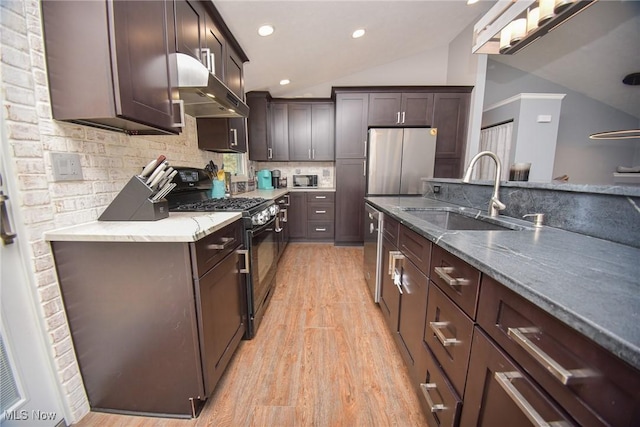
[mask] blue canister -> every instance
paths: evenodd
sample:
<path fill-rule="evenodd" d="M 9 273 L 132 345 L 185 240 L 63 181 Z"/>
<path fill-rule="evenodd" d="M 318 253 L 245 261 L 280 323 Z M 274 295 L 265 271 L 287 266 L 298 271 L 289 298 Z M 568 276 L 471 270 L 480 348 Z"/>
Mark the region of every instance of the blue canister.
<path fill-rule="evenodd" d="M 225 182 L 221 180 L 213 180 L 212 183 L 213 184 L 211 193 L 211 197 L 214 198 L 224 198 L 226 189 L 225 186 Z"/>

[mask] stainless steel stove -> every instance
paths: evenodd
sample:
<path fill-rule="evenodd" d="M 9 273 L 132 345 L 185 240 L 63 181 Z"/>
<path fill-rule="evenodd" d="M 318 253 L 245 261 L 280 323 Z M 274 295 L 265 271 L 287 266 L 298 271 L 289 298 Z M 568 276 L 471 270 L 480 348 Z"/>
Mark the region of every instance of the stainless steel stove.
<path fill-rule="evenodd" d="M 201 169 L 181 167 L 174 167 L 178 172 L 173 181 L 177 186 L 167 197 L 170 212 L 242 212 L 244 232 L 244 247 L 249 250 L 250 260 L 250 266 L 246 282 L 248 322 L 245 338 L 250 340 L 255 336 L 258 327 L 270 300 L 275 284 L 277 264 L 277 233 L 281 232 L 279 220 L 279 208 L 273 200 L 261 198 L 234 197 L 215 199 L 210 197 L 211 193 L 212 182 L 205 170 Z"/>

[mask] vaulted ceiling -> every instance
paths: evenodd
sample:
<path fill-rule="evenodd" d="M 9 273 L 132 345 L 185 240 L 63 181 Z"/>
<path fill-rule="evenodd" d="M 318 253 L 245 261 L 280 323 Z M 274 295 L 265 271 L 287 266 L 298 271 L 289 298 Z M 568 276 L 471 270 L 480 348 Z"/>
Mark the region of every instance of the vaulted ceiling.
<path fill-rule="evenodd" d="M 465 27 L 477 21 L 495 2 L 486 0 L 470 6 L 464 0 L 328 1 L 299 0 L 295 1 L 278 1 L 214 0 L 215 5 L 250 59 L 245 66 L 246 90 L 269 90 L 273 96 L 285 97 L 304 93 L 305 89 L 436 48 L 446 47 Z M 514 56 L 491 56 L 500 61 L 578 91 L 640 118 L 640 86 L 622 86 L 621 81 L 626 74 L 640 71 L 640 1 L 601 0 Z M 259 37 L 256 29 L 266 22 L 276 27 L 275 33 L 269 37 Z M 358 28 L 365 28 L 368 34 L 359 39 L 351 39 L 351 33 Z M 290 85 L 280 86 L 279 81 L 285 78 L 292 80 Z"/>

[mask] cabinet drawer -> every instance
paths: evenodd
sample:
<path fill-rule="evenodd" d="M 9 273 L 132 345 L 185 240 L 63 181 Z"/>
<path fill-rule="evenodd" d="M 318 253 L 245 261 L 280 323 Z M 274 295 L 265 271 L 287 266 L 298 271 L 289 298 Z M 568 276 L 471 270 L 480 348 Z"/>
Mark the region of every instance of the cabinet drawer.
<path fill-rule="evenodd" d="M 311 191 L 306 193 L 307 197 L 307 202 L 311 203 L 314 202 L 328 202 L 335 203 L 335 192 L 327 192 Z"/>
<path fill-rule="evenodd" d="M 239 246 L 243 242 L 242 229 L 242 221 L 238 220 L 233 223 L 199 240 L 194 243 L 197 273 L 198 277 L 202 277 L 209 269 L 213 267 L 229 253 Z"/>
<path fill-rule="evenodd" d="M 424 381 L 419 384 L 420 391 L 419 400 L 426 416 L 429 425 L 433 427 L 452 427 L 457 425 L 460 414 L 462 402 L 460 398 L 451 385 L 428 349 L 424 347 L 421 350 L 421 358 L 424 362 L 423 377 Z"/>
<path fill-rule="evenodd" d="M 311 221 L 334 221 L 334 217 L 335 205 L 332 203 L 318 203 L 314 202 L 308 204 L 307 211 L 307 219 Z"/>
<path fill-rule="evenodd" d="M 466 313 L 473 319 L 475 319 L 476 311 L 476 305 L 480 281 L 480 272 L 470 265 L 435 244 L 432 251 L 430 278 L 446 294 Z"/>
<path fill-rule="evenodd" d="M 482 289 L 479 302 L 478 321 L 481 327 L 574 418 L 582 425 L 606 425 L 623 426 L 640 425 L 640 373 L 607 351 L 488 276 L 483 276 Z"/>
<path fill-rule="evenodd" d="M 473 322 L 434 284 L 430 283 L 429 288 L 424 339 L 452 383 L 459 395 L 463 396 L 473 332 Z"/>
<path fill-rule="evenodd" d="M 334 225 L 333 221 L 316 221 L 308 223 L 307 234 L 307 239 L 318 240 L 333 240 L 334 236 Z"/>
<path fill-rule="evenodd" d="M 471 357 L 460 427 L 529 426 L 575 426 L 573 420 L 542 390 L 506 355 L 485 336 L 480 330 L 476 329 L 473 340 L 473 351 Z"/>
<path fill-rule="evenodd" d="M 399 243 L 400 249 L 404 255 L 412 261 L 425 275 L 429 275 L 430 267 L 431 249 L 432 245 L 429 240 L 401 224 L 399 234 Z"/>
<path fill-rule="evenodd" d="M 394 219 L 387 215 L 384 216 L 383 231 L 383 236 L 396 246 L 398 246 L 399 231 L 400 223 Z"/>

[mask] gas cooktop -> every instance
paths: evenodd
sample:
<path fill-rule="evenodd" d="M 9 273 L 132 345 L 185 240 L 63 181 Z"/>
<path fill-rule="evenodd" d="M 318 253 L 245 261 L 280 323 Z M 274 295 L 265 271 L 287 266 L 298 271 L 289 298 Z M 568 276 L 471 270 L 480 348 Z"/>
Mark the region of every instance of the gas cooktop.
<path fill-rule="evenodd" d="M 172 209 L 173 211 L 196 212 L 234 211 L 250 211 L 251 209 L 264 203 L 267 199 L 261 198 L 232 197 L 234 198 L 210 199 L 202 200 L 189 203 L 184 203 Z"/>

